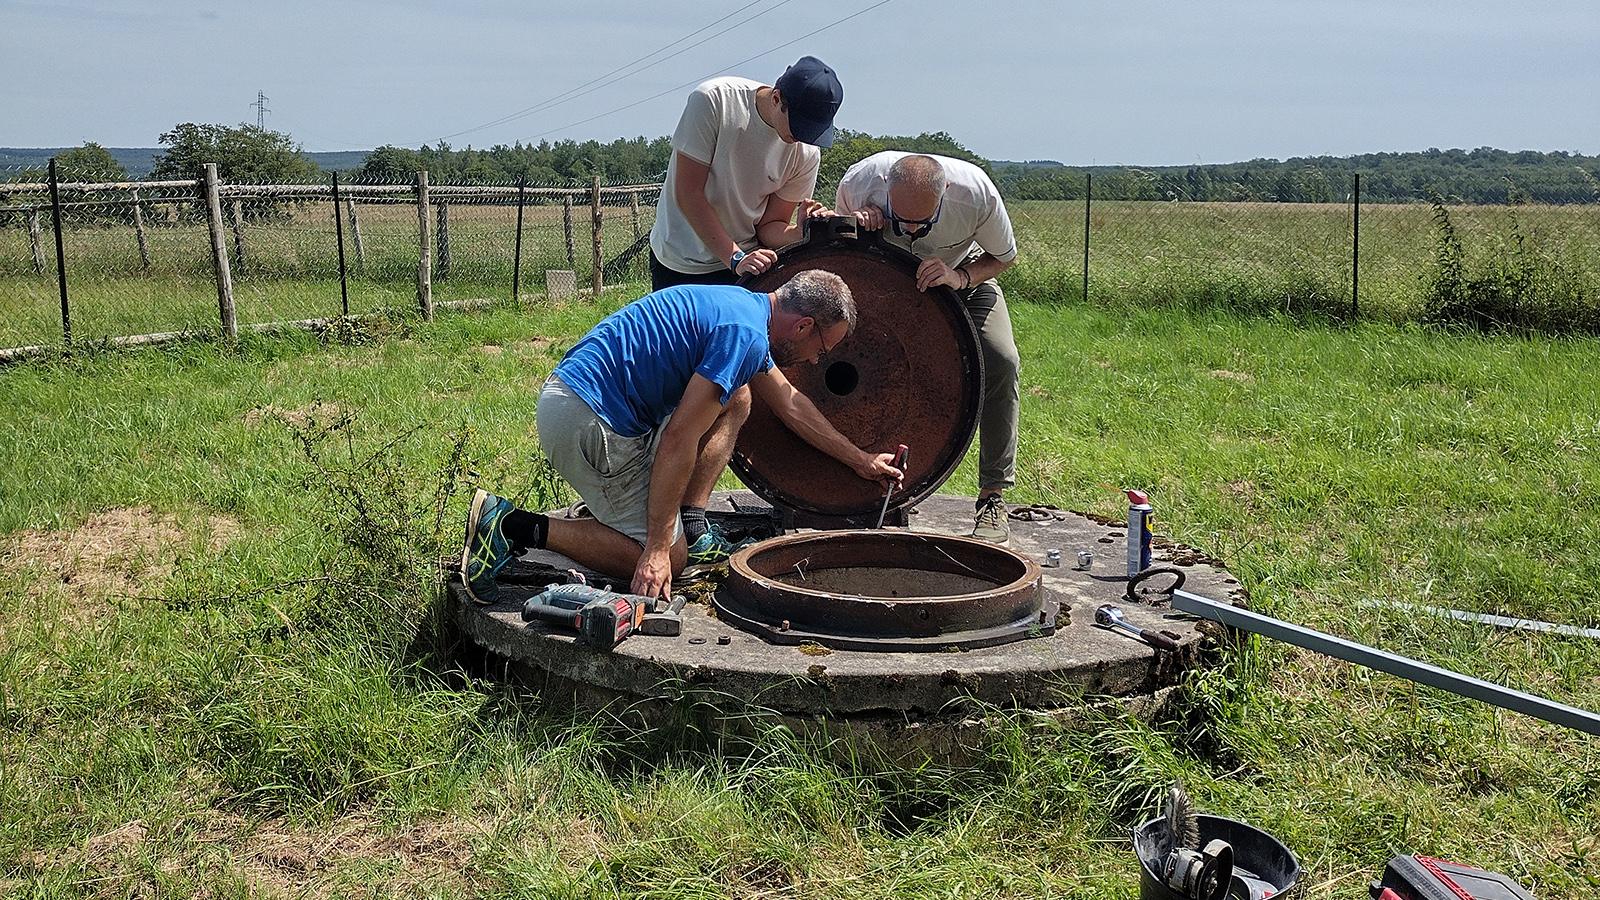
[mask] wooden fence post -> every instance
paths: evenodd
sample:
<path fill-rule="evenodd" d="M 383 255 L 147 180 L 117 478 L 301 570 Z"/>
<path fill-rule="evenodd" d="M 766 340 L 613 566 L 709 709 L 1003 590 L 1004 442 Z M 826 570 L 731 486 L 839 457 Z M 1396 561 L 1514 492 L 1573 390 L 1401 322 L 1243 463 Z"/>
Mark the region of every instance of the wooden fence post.
<path fill-rule="evenodd" d="M 364 275 L 365 261 L 364 245 L 354 199 L 348 199 L 346 203 L 353 245 L 356 258 L 358 272 Z"/>
<path fill-rule="evenodd" d="M 244 229 L 244 216 L 240 199 L 235 199 L 231 201 L 232 226 L 235 248 L 235 259 L 243 277 L 248 274 L 247 251 Z"/>
<path fill-rule="evenodd" d="M 573 199 L 571 194 L 563 194 L 563 208 L 566 255 L 569 269 L 575 269 L 575 245 L 572 219 Z"/>
<path fill-rule="evenodd" d="M 417 195 L 417 211 L 419 227 L 419 260 L 417 272 L 417 293 L 419 304 L 424 321 L 433 321 L 433 303 L 431 293 L 431 242 L 428 191 L 428 173 L 424 170 L 417 173 L 416 191 Z"/>
<path fill-rule="evenodd" d="M 449 279 L 451 268 L 451 254 L 449 224 L 449 202 L 441 200 L 437 205 L 437 230 L 436 234 L 437 254 L 437 280 L 443 281 Z"/>
<path fill-rule="evenodd" d="M 216 163 L 205 163 L 202 184 L 206 205 L 219 305 L 220 324 L 225 338 L 232 339 L 237 338 L 237 322 L 220 198 L 220 189 Z"/>
<path fill-rule="evenodd" d="M 593 266 L 592 293 L 596 301 L 600 297 L 603 285 L 602 217 L 600 190 L 600 176 L 594 175 L 591 182 L 592 232 Z"/>
<path fill-rule="evenodd" d="M 139 197 L 138 190 L 134 189 L 131 193 L 132 210 L 138 245 L 143 271 L 148 275 L 151 267 L 147 235 L 142 212 L 142 203 Z"/>
<path fill-rule="evenodd" d="M 642 235 L 641 228 L 640 191 L 630 191 L 630 203 L 632 222 L 632 230 L 635 241 L 639 240 Z"/>
<path fill-rule="evenodd" d="M 29 233 L 33 267 L 34 272 L 41 275 L 45 273 L 46 264 L 42 239 L 42 227 L 40 219 L 40 211 L 38 207 L 33 207 L 28 211 L 27 224 Z"/>

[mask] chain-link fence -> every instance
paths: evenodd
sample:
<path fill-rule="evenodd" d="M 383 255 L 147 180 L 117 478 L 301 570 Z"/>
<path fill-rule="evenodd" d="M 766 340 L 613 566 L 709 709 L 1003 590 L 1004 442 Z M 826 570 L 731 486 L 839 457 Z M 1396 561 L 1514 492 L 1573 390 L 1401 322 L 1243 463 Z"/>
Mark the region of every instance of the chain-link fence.
<path fill-rule="evenodd" d="M 429 185 L 424 172 L 411 184 L 351 184 L 330 180 L 312 184 L 233 184 L 207 179 L 153 182 L 93 181 L 82 176 L 52 184 L 44 172 L 0 173 L 0 348 L 30 348 L 181 332 L 215 333 L 285 322 L 319 322 L 347 315 L 413 313 L 430 318 L 436 306 L 489 301 L 535 301 L 547 296 L 547 283 L 559 298 L 600 285 L 648 278 L 647 241 L 660 184 L 501 184 Z"/>
<path fill-rule="evenodd" d="M 1600 184 L 1585 173 L 1566 189 L 1540 188 L 1537 201 L 1508 180 L 1498 203 L 1469 203 L 1420 188 L 1410 192 L 1410 202 L 1363 202 L 1360 179 L 1305 172 L 1295 176 L 1294 194 L 1316 200 L 1192 200 L 1179 182 L 1165 186 L 1148 174 L 1130 168 L 1119 177 L 1098 172 L 1081 178 L 1068 200 L 1007 200 L 1019 243 L 1019 263 L 1003 277 L 1025 297 L 1083 299 L 1110 304 L 1215 307 L 1331 318 L 1373 317 L 1396 321 L 1430 321 L 1553 332 L 1600 332 Z"/>
<path fill-rule="evenodd" d="M 376 312 L 430 315 L 434 306 L 465 302 L 533 300 L 595 285 L 648 279 L 646 242 L 660 184 L 428 184 L 425 172 L 407 184 L 234 184 L 197 181 L 96 182 L 79 173 L 52 186 L 40 172 L 0 173 L 0 349 L 173 332 L 207 332 Z M 1588 173 L 1571 188 L 1525 192 L 1507 181 L 1501 203 L 1470 203 L 1415 188 L 1409 202 L 1363 202 L 1359 179 L 1299 172 L 1283 198 L 1252 193 L 1237 200 L 1201 199 L 1182 183 L 1131 169 L 1067 180 L 1060 200 L 1007 200 L 1019 243 L 1019 263 L 1002 277 L 1018 296 L 1036 300 L 1077 299 L 1134 307 L 1161 304 L 1347 319 L 1355 316 L 1566 332 L 1600 332 L 1600 187 Z"/>

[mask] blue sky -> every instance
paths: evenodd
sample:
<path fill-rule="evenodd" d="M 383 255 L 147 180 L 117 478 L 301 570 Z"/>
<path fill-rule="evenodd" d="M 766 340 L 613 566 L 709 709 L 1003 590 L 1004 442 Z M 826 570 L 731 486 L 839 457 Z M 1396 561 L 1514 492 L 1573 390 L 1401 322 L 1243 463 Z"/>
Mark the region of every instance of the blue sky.
<path fill-rule="evenodd" d="M 589 0 L 585 2 L 278 0 L 254 4 L 171 0 L 0 0 L 0 146 L 155 146 L 160 133 L 181 122 L 253 123 L 258 90 L 269 97 L 267 124 L 314 151 L 364 149 L 387 143 L 413 147 L 447 137 L 453 146 L 669 134 L 690 84 L 717 74 L 739 74 L 769 83 L 793 60 L 809 52 L 838 70 L 847 94 L 838 124 L 879 135 L 944 130 L 976 152 L 997 159 L 1056 159 L 1072 164 L 1176 164 L 1479 146 L 1600 153 L 1600 4 L 1593 0 L 1310 2 L 1128 0 L 1124 2 L 953 2 L 949 0 Z M 538 107 L 579 88 L 589 92 L 558 105 Z"/>

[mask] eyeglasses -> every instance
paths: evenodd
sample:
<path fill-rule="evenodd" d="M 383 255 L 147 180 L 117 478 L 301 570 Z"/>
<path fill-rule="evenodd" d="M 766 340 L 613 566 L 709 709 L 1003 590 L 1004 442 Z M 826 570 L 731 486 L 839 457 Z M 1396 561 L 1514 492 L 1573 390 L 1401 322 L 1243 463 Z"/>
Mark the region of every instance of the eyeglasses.
<path fill-rule="evenodd" d="M 823 335 L 823 330 L 818 326 L 817 334 L 822 348 L 817 358 L 818 363 L 826 359 L 833 348 L 828 347 L 825 342 Z M 837 348 L 837 341 L 833 346 Z"/>
<path fill-rule="evenodd" d="M 892 200 L 886 200 L 887 215 L 896 236 L 905 236 L 910 235 L 914 238 L 920 236 L 928 229 L 939 220 L 942 209 L 943 198 L 941 197 L 931 218 L 919 220 L 905 219 L 895 215 L 892 206 Z M 901 226 L 913 226 L 905 228 Z"/>

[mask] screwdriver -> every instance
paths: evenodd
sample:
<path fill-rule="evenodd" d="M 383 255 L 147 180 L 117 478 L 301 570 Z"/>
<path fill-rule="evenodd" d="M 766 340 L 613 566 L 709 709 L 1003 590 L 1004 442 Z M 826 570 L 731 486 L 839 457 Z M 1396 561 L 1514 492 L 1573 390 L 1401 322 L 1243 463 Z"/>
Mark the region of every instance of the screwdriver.
<path fill-rule="evenodd" d="M 902 478 L 897 480 L 897 484 L 903 481 L 903 475 L 908 457 L 908 447 L 904 444 L 900 444 L 891 465 L 902 471 Z M 875 528 L 881 530 L 886 513 L 889 500 L 896 485 L 891 485 L 887 488 L 884 500 Z"/>

